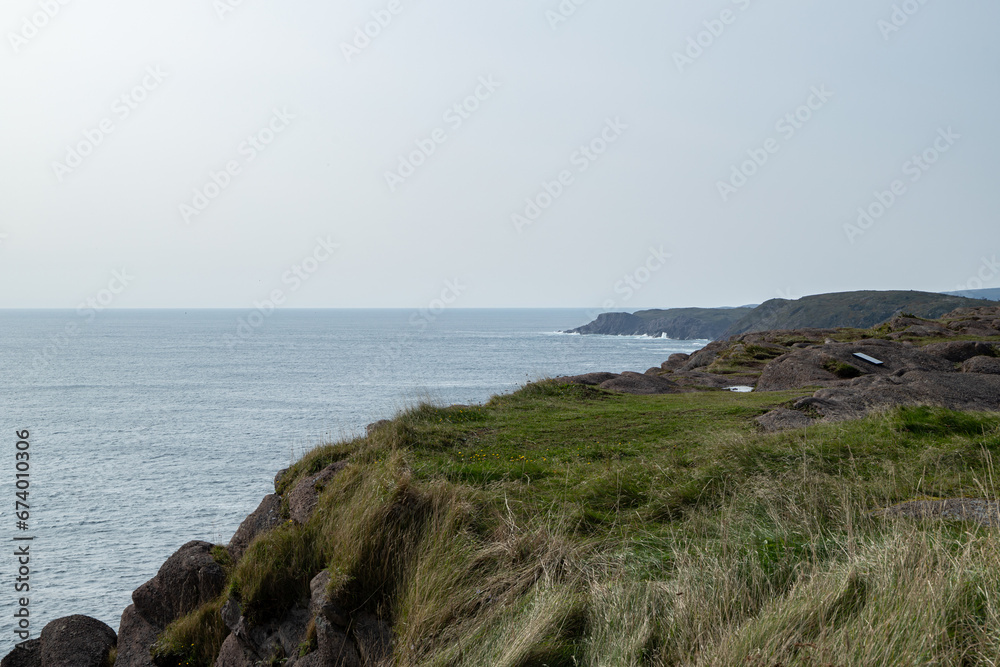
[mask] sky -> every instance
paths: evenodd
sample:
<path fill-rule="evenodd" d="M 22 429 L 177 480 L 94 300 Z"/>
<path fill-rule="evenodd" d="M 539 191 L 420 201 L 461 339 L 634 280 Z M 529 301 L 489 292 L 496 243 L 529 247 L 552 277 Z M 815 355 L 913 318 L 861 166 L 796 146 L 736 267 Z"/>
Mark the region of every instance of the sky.
<path fill-rule="evenodd" d="M 333 4 L 314 0 L 174 0 L 156 3 L 119 0 L 6 0 L 0 12 L 0 308 L 75 308 L 89 299 L 106 308 L 249 308 L 265 304 L 301 308 L 418 308 L 443 301 L 454 307 L 575 307 L 611 310 L 743 304 L 853 289 L 951 290 L 1000 286 L 997 179 L 1000 4 L 983 0 L 842 0 L 836 3 L 795 0 L 355 0 Z"/>

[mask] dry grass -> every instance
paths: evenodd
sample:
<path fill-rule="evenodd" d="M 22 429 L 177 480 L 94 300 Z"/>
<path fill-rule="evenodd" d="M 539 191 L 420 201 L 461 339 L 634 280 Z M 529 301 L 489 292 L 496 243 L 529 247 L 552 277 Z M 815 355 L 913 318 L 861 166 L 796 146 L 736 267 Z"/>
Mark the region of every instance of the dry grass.
<path fill-rule="evenodd" d="M 349 612 L 366 609 L 392 622 L 396 665 L 537 667 L 711 665 L 996 665 L 1000 659 L 1000 553 L 995 532 L 975 525 L 874 517 L 872 510 L 920 495 L 972 494 L 994 498 L 992 457 L 1000 450 L 1000 417 L 908 408 L 848 423 L 777 435 L 757 434 L 749 424 L 767 405 L 761 396 L 605 397 L 585 391 L 535 387 L 471 411 L 419 407 L 367 438 L 318 449 L 290 470 L 285 486 L 337 459 L 350 462 L 323 490 L 318 511 L 308 525 L 283 527 L 256 540 L 231 575 L 231 589 L 258 618 L 275 617 L 307 595 L 310 578 L 326 567 L 333 574 L 329 594 Z M 192 636 L 192 626 L 216 627 L 211 604 L 169 630 L 177 642 Z"/>

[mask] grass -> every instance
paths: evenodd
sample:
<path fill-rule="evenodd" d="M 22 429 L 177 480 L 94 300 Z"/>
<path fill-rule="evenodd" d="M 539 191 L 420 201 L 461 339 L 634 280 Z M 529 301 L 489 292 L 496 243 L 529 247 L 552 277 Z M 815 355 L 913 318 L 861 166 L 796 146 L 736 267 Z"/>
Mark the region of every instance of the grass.
<path fill-rule="evenodd" d="M 823 368 L 837 377 L 841 379 L 849 379 L 861 376 L 862 372 L 854 366 L 845 362 L 830 358 L 823 363 Z"/>
<path fill-rule="evenodd" d="M 1000 660 L 1000 556 L 994 532 L 977 526 L 877 518 L 870 511 L 916 497 L 993 496 L 993 459 L 1000 450 L 1000 415 L 916 407 L 779 434 L 760 434 L 752 419 L 804 392 L 676 394 L 632 397 L 583 386 L 542 382 L 474 407 L 415 407 L 367 437 L 319 447 L 293 466 L 281 481 L 283 490 L 335 460 L 349 463 L 324 489 L 316 515 L 305 525 L 289 524 L 257 539 L 230 573 L 229 591 L 257 621 L 277 616 L 307 596 L 309 579 L 325 568 L 332 573 L 329 595 L 345 609 L 371 611 L 393 623 L 396 664 L 437 666 L 786 665 L 991 665 Z M 217 600 L 170 626 L 162 642 L 194 646 L 191 664 L 212 664 L 212 647 L 220 644 Z"/>

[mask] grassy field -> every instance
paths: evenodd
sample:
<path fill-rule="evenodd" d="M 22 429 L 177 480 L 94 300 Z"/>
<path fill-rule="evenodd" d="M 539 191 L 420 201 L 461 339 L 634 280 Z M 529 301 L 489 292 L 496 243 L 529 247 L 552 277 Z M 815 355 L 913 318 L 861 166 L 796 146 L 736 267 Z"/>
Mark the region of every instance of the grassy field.
<path fill-rule="evenodd" d="M 758 433 L 752 418 L 807 393 L 701 393 L 632 397 L 588 387 L 542 382 L 476 407 L 416 407 L 367 437 L 320 447 L 302 458 L 282 480 L 282 490 L 336 460 L 350 463 L 322 492 L 320 508 L 308 525 L 288 524 L 255 541 L 241 563 L 230 567 L 230 590 L 256 620 L 277 616 L 308 593 L 308 582 L 323 568 L 331 569 L 331 593 L 347 608 L 375 611 L 394 623 L 396 664 L 501 666 L 734 665 L 993 665 L 1000 662 L 1000 553 L 994 531 L 969 524 L 874 517 L 871 511 L 917 497 L 994 497 L 993 457 L 1000 451 L 1000 415 L 959 413 L 927 408 L 904 408 L 865 419 L 770 435 Z M 169 627 L 160 651 L 178 664 L 209 664 L 226 633 L 217 616 L 222 598 Z"/>

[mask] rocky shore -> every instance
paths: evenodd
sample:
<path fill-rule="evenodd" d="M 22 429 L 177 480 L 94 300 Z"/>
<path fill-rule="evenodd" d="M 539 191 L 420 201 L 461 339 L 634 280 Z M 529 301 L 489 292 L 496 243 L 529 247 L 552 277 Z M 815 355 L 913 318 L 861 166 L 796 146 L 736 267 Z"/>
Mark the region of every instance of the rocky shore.
<path fill-rule="evenodd" d="M 557 379 L 563 382 L 597 386 L 606 390 L 637 394 L 664 394 L 750 386 L 759 391 L 812 390 L 787 407 L 777 409 L 757 419 L 764 430 L 800 428 L 822 421 L 861 418 L 873 410 L 899 405 L 935 405 L 957 410 L 1000 410 L 1000 306 L 957 309 L 936 320 L 899 315 L 871 329 L 793 329 L 742 334 L 725 341 L 715 341 L 693 355 L 676 354 L 661 365 L 640 373 L 594 373 Z"/>
<path fill-rule="evenodd" d="M 898 405 L 934 405 L 960 410 L 1000 411 L 1000 306 L 955 310 L 934 321 L 901 315 L 870 329 L 800 329 L 748 333 L 711 344 L 692 355 L 678 354 L 644 373 L 593 373 L 555 379 L 560 383 L 596 386 L 615 393 L 648 394 L 717 391 L 746 384 L 760 391 L 804 390 L 802 396 L 757 418 L 760 430 L 771 431 L 806 427 L 818 422 L 860 418 L 875 410 Z M 0 661 L 0 667 L 149 667 L 181 664 L 162 644 L 162 635 L 170 624 L 200 608 L 214 614 L 222 646 L 214 660 L 215 667 L 248 667 L 263 664 L 309 667 L 336 665 L 347 667 L 387 664 L 392 654 L 393 629 L 384 618 L 337 598 L 329 570 L 323 569 L 309 580 L 309 594 L 272 618 L 244 608 L 237 594 L 227 594 L 227 573 L 242 562 L 255 539 L 285 524 L 306 525 L 316 511 L 322 489 L 346 468 L 342 461 L 290 479 L 283 470 L 275 477 L 275 493 L 266 496 L 255 511 L 246 518 L 225 547 L 198 541 L 187 542 L 166 561 L 155 576 L 132 593 L 133 604 L 123 611 L 117 633 L 102 622 L 83 616 L 70 616 L 47 623 L 39 638 L 24 643 Z M 996 507 L 924 504 L 911 511 L 929 514 L 977 513 L 995 523 Z M 369 436 L 386 425 L 379 423 L 369 426 Z M 395 511 L 405 516 L 406 504 L 402 500 Z"/>

